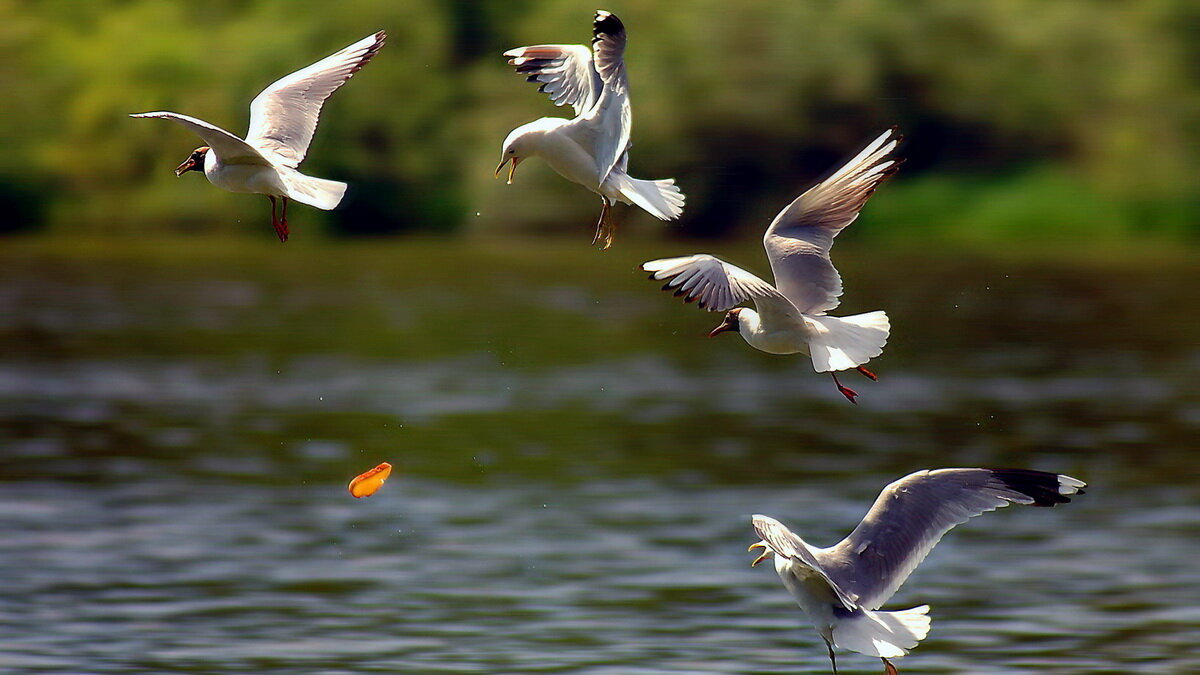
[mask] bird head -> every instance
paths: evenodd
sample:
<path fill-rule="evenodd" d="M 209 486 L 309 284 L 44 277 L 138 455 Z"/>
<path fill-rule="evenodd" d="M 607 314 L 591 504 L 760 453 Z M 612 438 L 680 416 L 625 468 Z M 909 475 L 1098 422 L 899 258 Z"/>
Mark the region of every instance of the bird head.
<path fill-rule="evenodd" d="M 499 177 L 506 164 L 511 162 L 506 183 L 511 184 L 518 164 L 530 154 L 530 139 L 523 125 L 512 131 L 504 141 L 502 149 L 502 159 L 495 171 L 495 177 Z"/>
<path fill-rule="evenodd" d="M 769 558 L 775 553 L 770 547 L 765 540 L 762 540 L 752 545 L 746 550 L 752 552 L 757 548 L 763 549 L 761 553 L 751 564 L 752 567 Z"/>
<path fill-rule="evenodd" d="M 175 173 L 179 178 L 185 173 L 189 171 L 204 171 L 205 158 L 210 149 L 208 146 L 202 146 L 195 149 L 188 158 L 175 169 Z"/>
<path fill-rule="evenodd" d="M 506 137 L 502 147 L 502 159 L 494 174 L 498 178 L 505 165 L 512 161 L 508 176 L 507 183 L 511 184 L 517 165 L 526 158 L 537 154 L 542 140 L 546 132 L 561 125 L 565 120 L 554 118 L 542 118 L 516 128 Z"/>
<path fill-rule="evenodd" d="M 720 324 L 709 333 L 709 338 L 714 337 L 723 332 L 731 331 L 740 333 L 741 319 L 741 314 L 748 310 L 740 307 L 728 311 L 725 316 L 721 324 Z"/>

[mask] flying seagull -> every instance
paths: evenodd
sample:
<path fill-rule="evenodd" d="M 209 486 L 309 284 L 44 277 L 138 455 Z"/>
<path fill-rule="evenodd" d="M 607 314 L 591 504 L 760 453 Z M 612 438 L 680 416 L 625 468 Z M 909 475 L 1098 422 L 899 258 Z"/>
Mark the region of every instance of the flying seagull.
<path fill-rule="evenodd" d="M 545 117 L 516 128 L 506 138 L 502 147 L 502 160 L 496 170 L 496 177 L 511 162 L 507 181 L 510 185 L 517 166 L 526 157 L 539 156 L 561 175 L 599 194 L 602 200 L 602 210 L 593 242 L 606 249 L 611 245 L 615 230 L 610 208 L 616 202 L 635 204 L 661 220 L 677 219 L 682 213 L 685 198 L 672 179 L 649 181 L 632 178 L 627 172 L 631 127 L 631 112 L 625 64 L 623 58 L 627 35 L 622 22 L 610 12 L 598 10 L 594 19 L 592 49 L 579 45 L 540 45 L 517 48 L 504 53 L 510 64 L 548 95 L 555 104 L 572 106 L 576 116 L 572 119 Z"/>
<path fill-rule="evenodd" d="M 894 128 L 885 132 L 833 174 L 795 199 L 776 216 L 762 239 L 775 279 L 775 286 L 742 269 L 707 254 L 648 261 L 640 267 L 654 280 L 667 280 L 663 288 L 709 311 L 727 311 L 724 321 L 708 334 L 711 338 L 724 331 L 736 331 L 753 347 L 772 354 L 808 353 L 817 372 L 831 372 L 837 390 L 853 403 L 858 393 L 841 384 L 835 371 L 855 369 L 873 381 L 878 378 L 862 365 L 881 354 L 891 328 L 886 312 L 877 311 L 846 317 L 831 317 L 825 313 L 837 307 L 843 290 L 841 278 L 830 259 L 830 249 L 837 234 L 853 222 L 878 185 L 897 169 L 900 161 L 889 157 L 901 139 Z M 751 300 L 757 309 L 736 306 Z"/>
<path fill-rule="evenodd" d="M 782 581 L 825 641 L 835 675 L 837 671 L 834 646 L 883 659 L 887 675 L 896 675 L 896 668 L 888 659 L 903 656 L 929 632 L 928 604 L 902 611 L 879 611 L 948 530 L 972 517 L 1012 503 L 1047 507 L 1069 502 L 1072 495 L 1083 494 L 1084 482 L 1069 476 L 1038 471 L 1015 469 L 956 468 L 918 471 L 887 485 L 853 533 L 828 549 L 811 546 L 777 520 L 760 514 L 751 518 L 760 540 L 749 548 L 763 550 L 752 566 L 774 555 L 776 570 Z"/>
<path fill-rule="evenodd" d="M 348 186 L 344 183 L 308 176 L 296 170 L 308 151 L 325 100 L 372 59 L 385 43 L 386 34 L 382 31 L 355 43 L 328 57 L 278 80 L 261 92 L 251 103 L 249 132 L 244 140 L 225 130 L 197 118 L 166 111 L 139 113 L 130 116 L 168 119 L 188 127 L 207 144 L 198 148 L 174 171 L 178 177 L 189 171 L 203 171 L 212 184 L 229 191 L 267 195 L 272 205 L 272 224 L 281 242 L 288 239 L 287 207 L 289 199 L 325 210 L 336 208 Z M 276 216 L 277 198 L 282 201 L 281 214 Z"/>

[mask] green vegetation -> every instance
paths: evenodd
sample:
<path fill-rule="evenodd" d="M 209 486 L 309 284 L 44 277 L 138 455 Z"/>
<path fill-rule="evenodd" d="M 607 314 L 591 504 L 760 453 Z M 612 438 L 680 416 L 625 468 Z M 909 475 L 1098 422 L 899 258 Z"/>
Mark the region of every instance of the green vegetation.
<path fill-rule="evenodd" d="M 1194 38 L 1200 10 L 1189 0 L 1114 3 L 1095 0 L 859 0 L 790 2 L 683 0 L 667 5 L 610 6 L 630 27 L 629 61 L 636 109 L 632 171 L 642 177 L 676 176 L 690 198 L 686 217 L 670 232 L 699 235 L 755 230 L 793 195 L 885 126 L 898 123 L 908 136 L 905 170 L 868 208 L 861 236 L 888 239 L 924 234 L 962 243 L 1093 238 L 1117 243 L 1146 235 L 1171 242 L 1196 240 L 1200 210 L 1194 179 L 1200 164 L 1200 44 Z M 541 115 L 563 115 L 508 67 L 499 55 L 506 47 L 543 42 L 587 42 L 592 4 L 529 0 L 520 3 L 348 0 L 336 6 L 307 0 L 183 3 L 166 0 L 0 0 L 0 83 L 7 96 L 0 110 L 0 207 L 11 216 L 0 229 L 30 228 L 89 234 L 179 232 L 268 234 L 266 200 L 223 193 L 193 174 L 177 181 L 170 171 L 198 141 L 165 122 L 127 119 L 127 113 L 163 108 L 193 114 L 241 134 L 249 100 L 267 83 L 382 27 L 390 32 L 389 47 L 331 101 L 305 170 L 354 185 L 343 208 L 329 214 L 297 209 L 295 231 L 374 234 L 413 230 L 576 231 L 584 237 L 599 202 L 535 163 L 523 166 L 513 187 L 491 178 L 501 140 L 512 127 Z M 636 231 L 657 226 L 638 213 L 625 218 Z"/>

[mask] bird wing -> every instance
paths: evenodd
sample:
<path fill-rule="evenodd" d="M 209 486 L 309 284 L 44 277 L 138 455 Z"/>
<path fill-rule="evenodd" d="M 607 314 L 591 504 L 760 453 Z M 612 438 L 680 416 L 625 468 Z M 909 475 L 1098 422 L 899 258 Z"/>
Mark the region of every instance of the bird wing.
<path fill-rule="evenodd" d="M 709 311 L 725 311 L 747 301 L 753 301 L 759 314 L 766 318 L 790 318 L 793 322 L 801 320 L 796 308 L 775 288 L 760 278 L 738 267 L 707 254 L 696 254 L 691 256 L 654 260 L 642 264 L 640 269 L 650 273 L 650 279 L 658 281 L 666 280 L 662 290 L 673 291 L 676 296 L 684 296 L 686 302 L 698 301 L 700 307 Z"/>
<path fill-rule="evenodd" d="M 823 578 L 838 597 L 847 610 L 854 611 L 858 606 L 850 596 L 828 574 L 807 544 L 781 523 L 773 518 L 761 515 L 753 515 L 752 522 L 756 533 L 770 548 L 774 554 L 799 562 L 811 569 Z"/>
<path fill-rule="evenodd" d="M 251 103 L 250 126 L 246 141 L 283 166 L 295 168 L 303 161 L 317 126 L 322 107 L 327 98 L 370 61 L 385 43 L 386 34 L 382 31 L 357 42 L 328 57 L 278 80 L 262 91 Z"/>
<path fill-rule="evenodd" d="M 879 136 L 861 152 L 830 176 L 801 195 L 778 214 L 764 236 L 764 242 L 778 289 L 802 312 L 808 314 L 820 314 L 837 307 L 842 290 L 842 281 L 829 256 L 833 240 L 840 231 L 852 223 L 877 186 L 897 169 L 899 162 L 888 157 L 901 139 L 893 127 Z"/>
<path fill-rule="evenodd" d="M 270 166 L 272 165 L 259 151 L 240 138 L 225 130 L 199 119 L 176 113 L 164 111 L 156 111 L 129 115 L 136 118 L 158 118 L 174 121 L 196 133 L 216 154 L 223 162 Z"/>
<path fill-rule="evenodd" d="M 856 603 L 869 610 L 876 610 L 893 595 L 947 531 L 970 518 L 1012 503 L 1041 506 L 1070 502 L 1069 496 L 1081 492 L 1085 483 L 1069 476 L 1030 470 L 994 470 L 976 467 L 918 471 L 892 483 L 883 490 L 868 513 L 850 535 L 833 547 L 815 551 L 822 566 Z"/>
<path fill-rule="evenodd" d="M 594 106 L 563 127 L 564 132 L 589 153 L 594 159 L 598 177 L 598 185 L 602 185 L 629 147 L 632 121 L 625 65 L 623 59 L 626 42 L 625 27 L 616 16 L 600 9 L 595 16 L 593 27 L 593 64 L 602 85 Z"/>
<path fill-rule="evenodd" d="M 582 45 L 536 45 L 513 49 L 505 52 L 503 56 L 510 57 L 509 64 L 515 67 L 517 72 L 526 75 L 528 81 L 539 83 L 539 91 L 546 93 L 554 104 L 559 106 L 568 105 L 572 106 L 577 116 L 592 109 L 604 84 L 594 66 L 591 50 Z"/>

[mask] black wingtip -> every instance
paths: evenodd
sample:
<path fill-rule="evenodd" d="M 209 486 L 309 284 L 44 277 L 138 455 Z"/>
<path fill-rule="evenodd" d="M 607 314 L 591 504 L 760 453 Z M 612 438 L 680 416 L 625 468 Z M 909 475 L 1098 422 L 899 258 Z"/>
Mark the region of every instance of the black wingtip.
<path fill-rule="evenodd" d="M 992 476 L 1009 488 L 1033 499 L 1033 506 L 1048 507 L 1070 502 L 1072 496 L 1085 493 L 1084 485 L 1077 486 L 1063 480 L 1074 481 L 1068 477 L 1053 473 L 1022 469 L 992 469 Z"/>
<path fill-rule="evenodd" d="M 600 39 L 603 34 L 612 35 L 617 35 L 625 30 L 622 22 L 613 14 L 605 10 L 597 10 L 594 18 L 593 29 L 594 40 Z"/>

